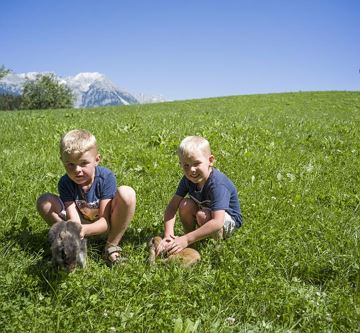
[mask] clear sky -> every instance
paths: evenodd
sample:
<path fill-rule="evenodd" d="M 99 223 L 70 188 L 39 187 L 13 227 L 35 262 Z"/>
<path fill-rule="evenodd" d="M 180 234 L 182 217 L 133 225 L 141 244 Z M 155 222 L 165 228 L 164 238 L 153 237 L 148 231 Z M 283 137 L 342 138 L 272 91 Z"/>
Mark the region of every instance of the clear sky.
<path fill-rule="evenodd" d="M 360 0 L 144 0 L 3 0 L 0 4 L 0 64 L 18 73 L 33 71 L 52 71 L 61 76 L 73 76 L 81 72 L 101 72 L 120 88 L 133 93 L 160 94 L 169 100 L 198 98 L 259 93 L 324 90 L 360 90 Z"/>

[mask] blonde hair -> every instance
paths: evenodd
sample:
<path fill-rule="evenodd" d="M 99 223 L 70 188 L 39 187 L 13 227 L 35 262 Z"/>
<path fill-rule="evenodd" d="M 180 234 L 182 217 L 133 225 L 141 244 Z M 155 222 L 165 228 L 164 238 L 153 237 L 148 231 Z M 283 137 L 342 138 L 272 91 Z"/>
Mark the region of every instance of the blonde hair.
<path fill-rule="evenodd" d="M 211 155 L 211 151 L 209 141 L 204 138 L 200 136 L 186 136 L 181 142 L 178 148 L 177 152 L 179 156 L 179 157 L 183 157 L 195 152 L 201 152 L 206 156 L 207 156 Z"/>
<path fill-rule="evenodd" d="M 90 150 L 94 148 L 97 149 L 96 140 L 95 136 L 88 131 L 83 129 L 75 129 L 70 131 L 63 135 L 60 141 L 60 155 L 62 158 L 64 154 L 70 155 L 71 154 L 81 154 Z"/>

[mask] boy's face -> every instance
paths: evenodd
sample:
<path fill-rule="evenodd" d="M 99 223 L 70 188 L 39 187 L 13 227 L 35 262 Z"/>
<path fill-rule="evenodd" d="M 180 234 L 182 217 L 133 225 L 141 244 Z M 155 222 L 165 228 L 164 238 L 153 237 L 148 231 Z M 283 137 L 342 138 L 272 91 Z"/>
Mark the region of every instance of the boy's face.
<path fill-rule="evenodd" d="M 179 157 L 180 161 L 180 164 L 187 179 L 201 187 L 203 186 L 209 177 L 210 173 L 211 173 L 214 160 L 214 156 L 212 155 L 206 154 L 200 151 L 196 151 L 186 155 Z"/>
<path fill-rule="evenodd" d="M 91 185 L 94 179 L 95 175 L 95 168 L 98 164 L 100 160 L 100 156 L 95 149 L 92 149 L 83 153 L 73 154 L 64 154 L 61 159 L 64 165 L 66 172 L 72 181 L 73 180 L 76 184 L 83 186 Z"/>

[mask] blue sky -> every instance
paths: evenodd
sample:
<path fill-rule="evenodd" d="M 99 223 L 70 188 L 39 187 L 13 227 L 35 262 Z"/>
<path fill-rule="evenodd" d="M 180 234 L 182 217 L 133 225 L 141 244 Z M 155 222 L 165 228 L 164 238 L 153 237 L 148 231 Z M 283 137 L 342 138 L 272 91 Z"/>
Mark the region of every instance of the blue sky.
<path fill-rule="evenodd" d="M 259 93 L 324 90 L 360 90 L 360 1 L 354 0 L 247 0 L 224 0 L 218 1 L 206 0 L 143 0 L 63 0 L 59 1 L 43 0 L 5 0 L 0 3 L 1 21 L 0 64 L 18 73 L 33 71 L 52 71 L 62 76 L 72 76 L 82 72 L 99 72 L 104 74 L 120 88 L 132 93 L 161 94 L 169 100 L 198 98 Z"/>

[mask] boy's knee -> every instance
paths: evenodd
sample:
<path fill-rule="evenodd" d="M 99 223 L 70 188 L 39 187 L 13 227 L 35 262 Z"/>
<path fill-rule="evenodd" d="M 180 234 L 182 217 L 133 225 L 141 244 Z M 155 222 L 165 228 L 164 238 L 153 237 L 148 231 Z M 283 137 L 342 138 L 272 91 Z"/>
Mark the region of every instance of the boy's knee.
<path fill-rule="evenodd" d="M 196 214 L 196 220 L 198 225 L 201 226 L 211 219 L 211 214 L 210 210 L 198 210 Z"/>
<path fill-rule="evenodd" d="M 127 206 L 131 206 L 135 204 L 136 200 L 136 193 L 134 189 L 133 188 L 129 186 L 123 185 L 124 186 L 120 186 L 117 191 L 117 195 L 121 202 L 122 202 Z"/>
<path fill-rule="evenodd" d="M 49 204 L 52 202 L 53 202 L 54 196 L 53 194 L 49 193 L 45 193 L 41 195 L 40 195 L 37 200 L 36 203 L 37 210 L 41 210 L 44 206 L 44 205 Z"/>
<path fill-rule="evenodd" d="M 179 213 L 182 214 L 186 214 L 191 213 L 192 215 L 195 210 L 196 212 L 197 207 L 193 200 L 188 198 L 183 198 L 185 199 L 182 199 L 179 205 Z"/>

